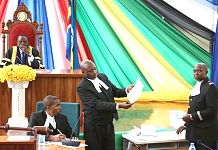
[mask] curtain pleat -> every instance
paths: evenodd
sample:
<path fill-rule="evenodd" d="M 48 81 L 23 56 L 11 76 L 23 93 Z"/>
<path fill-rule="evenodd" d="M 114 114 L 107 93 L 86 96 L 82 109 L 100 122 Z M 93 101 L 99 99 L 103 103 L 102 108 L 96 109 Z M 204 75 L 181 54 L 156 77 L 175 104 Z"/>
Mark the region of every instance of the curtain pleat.
<path fill-rule="evenodd" d="M 164 17 L 164 20 L 174 23 L 181 27 L 186 29 L 204 38 L 210 41 L 213 41 L 214 37 L 214 32 L 201 25 L 195 21 L 186 16 L 162 0 L 155 1 L 153 0 L 140 0 L 144 3 L 151 8 L 158 14 L 162 17 Z"/>
<path fill-rule="evenodd" d="M 138 28 L 142 33 L 146 31 L 145 28 L 153 34 L 145 34 L 146 38 L 150 41 L 155 48 L 173 67 L 190 85 L 193 85 L 193 80 L 192 71 L 195 64 L 199 62 L 203 62 L 209 66 L 210 66 L 211 62 L 211 55 L 205 51 L 185 36 L 158 16 L 141 2 L 139 0 L 131 1 L 119 0 L 120 3 L 127 8 L 130 13 L 135 17 L 135 20 L 139 21 L 139 23 L 135 22 L 132 18 L 131 20 Z M 157 37 L 155 40 L 151 35 Z M 137 25 L 142 22 L 141 26 Z M 191 74 L 187 74 L 188 71 Z M 182 65 L 184 67 L 181 67 L 181 63 Z M 150 32 L 145 32 L 148 33 Z"/>
<path fill-rule="evenodd" d="M 213 54 L 212 58 L 211 73 L 211 82 L 212 80 L 217 87 L 218 87 L 218 27 L 217 25 L 216 32 L 214 41 Z M 218 20 L 217 21 L 218 23 Z"/>
<path fill-rule="evenodd" d="M 135 82 L 138 76 L 139 76 L 145 86 L 144 89 L 149 91 L 152 90 L 150 86 L 141 72 L 132 59 L 129 54 L 123 46 L 119 39 L 109 25 L 102 14 L 99 10 L 94 1 L 89 1 L 77 0 L 77 18 L 81 28 L 83 32 L 89 47 L 93 58 L 99 72 L 102 72 L 108 75 L 108 76 L 113 82 L 117 87 L 126 87 Z"/>
<path fill-rule="evenodd" d="M 1 0 L 0 3 L 0 23 L 2 24 L 4 21 L 5 16 L 8 2 L 8 0 Z M 1 31 L 2 31 L 2 27 L 0 30 Z"/>
<path fill-rule="evenodd" d="M 79 52 L 79 56 L 80 62 L 83 60 L 89 59 L 88 60 L 94 61 L 90 52 L 90 50 L 87 43 L 82 31 L 78 22 L 77 20 L 76 24 L 77 28 L 77 39 L 79 51 L 77 52 Z"/>
<path fill-rule="evenodd" d="M 214 32 L 193 20 L 187 16 L 183 14 L 168 4 L 162 0 L 157 1 L 151 0 L 141 0 L 144 4 L 150 8 L 157 14 L 166 21 L 179 30 L 183 33 L 194 42 L 206 51 L 212 52 L 212 45 L 214 38 Z"/>
<path fill-rule="evenodd" d="M 65 30 L 65 34 L 66 34 L 67 28 L 67 24 L 68 14 L 68 10 L 67 12 L 68 8 L 68 1 L 70 0 L 57 0 L 60 12 L 60 17 L 62 18 L 59 20 L 63 22 L 63 25 Z"/>

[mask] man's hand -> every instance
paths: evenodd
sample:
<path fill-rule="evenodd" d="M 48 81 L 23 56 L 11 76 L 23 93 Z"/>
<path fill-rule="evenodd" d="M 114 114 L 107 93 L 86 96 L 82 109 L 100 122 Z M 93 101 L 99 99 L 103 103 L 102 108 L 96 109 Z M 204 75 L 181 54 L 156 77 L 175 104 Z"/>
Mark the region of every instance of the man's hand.
<path fill-rule="evenodd" d="M 29 53 L 29 48 L 27 44 L 26 46 L 20 47 L 23 52 L 28 55 L 29 55 L 30 51 Z"/>
<path fill-rule="evenodd" d="M 60 140 L 65 140 L 66 138 L 67 137 L 63 134 L 58 134 L 56 135 L 50 135 L 48 139 L 48 140 L 58 142 L 62 141 Z"/>
<path fill-rule="evenodd" d="M 130 85 L 127 89 L 128 94 L 129 93 L 131 89 L 136 85 L 134 84 Z"/>
<path fill-rule="evenodd" d="M 181 134 L 182 131 L 186 129 L 185 126 L 181 126 L 177 129 L 176 133 L 179 134 Z"/>
<path fill-rule="evenodd" d="M 119 106 L 117 107 L 127 109 L 131 107 L 133 104 L 132 102 L 132 104 L 127 102 L 124 102 L 117 105 Z"/>
<path fill-rule="evenodd" d="M 75 140 L 79 140 L 78 137 L 73 136 L 72 139 Z"/>
<path fill-rule="evenodd" d="M 192 121 L 191 120 L 190 114 L 186 114 L 182 119 L 184 120 L 182 121 L 188 122 Z"/>

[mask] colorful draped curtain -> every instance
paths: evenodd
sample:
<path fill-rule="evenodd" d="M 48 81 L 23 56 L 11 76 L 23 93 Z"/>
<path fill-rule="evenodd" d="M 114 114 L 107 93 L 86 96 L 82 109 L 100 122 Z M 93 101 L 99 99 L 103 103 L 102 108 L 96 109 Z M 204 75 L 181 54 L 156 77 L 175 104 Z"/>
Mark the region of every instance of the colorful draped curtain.
<path fill-rule="evenodd" d="M 211 79 L 218 88 L 218 27 L 217 25 L 216 32 L 214 41 L 213 54 L 211 68 Z"/>
<path fill-rule="evenodd" d="M 78 57 L 79 61 L 89 59 L 94 61 L 99 72 L 104 72 L 117 87 L 126 87 L 136 82 L 138 76 L 144 85 L 143 94 L 141 100 L 187 101 L 190 90 L 195 83 L 193 76 L 193 66 L 199 62 L 203 62 L 211 67 L 211 55 L 189 39 L 159 16 L 143 3 L 139 0 L 76 0 L 76 29 L 78 49 Z M 70 68 L 70 64 L 66 57 L 66 50 L 68 6 L 69 0 L 57 0 L 53 1 L 47 0 L 17 0 L 1 0 L 0 5 L 0 14 L 1 22 L 12 18 L 13 13 L 16 7 L 20 2 L 24 2 L 31 12 L 33 19 L 44 24 L 43 47 L 43 60 L 44 66 L 48 69 L 63 69 Z"/>
<path fill-rule="evenodd" d="M 217 25 L 216 31 L 213 47 L 213 54 L 211 68 L 211 79 L 218 88 L 218 27 Z M 214 4 L 214 5 L 218 5 L 218 0 L 207 0 L 210 2 Z M 217 22 L 218 24 L 218 19 Z"/>
<path fill-rule="evenodd" d="M 216 5 L 218 5 L 218 0 L 206 0 Z"/>

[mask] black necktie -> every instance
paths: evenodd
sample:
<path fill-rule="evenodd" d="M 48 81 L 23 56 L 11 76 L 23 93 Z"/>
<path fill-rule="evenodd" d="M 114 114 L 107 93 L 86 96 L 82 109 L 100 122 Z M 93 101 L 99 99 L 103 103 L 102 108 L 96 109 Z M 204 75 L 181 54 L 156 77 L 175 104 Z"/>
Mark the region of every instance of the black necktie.
<path fill-rule="evenodd" d="M 104 88 L 101 86 L 99 86 L 101 91 L 102 91 L 102 92 L 106 97 L 108 96 L 104 93 L 106 92 Z"/>

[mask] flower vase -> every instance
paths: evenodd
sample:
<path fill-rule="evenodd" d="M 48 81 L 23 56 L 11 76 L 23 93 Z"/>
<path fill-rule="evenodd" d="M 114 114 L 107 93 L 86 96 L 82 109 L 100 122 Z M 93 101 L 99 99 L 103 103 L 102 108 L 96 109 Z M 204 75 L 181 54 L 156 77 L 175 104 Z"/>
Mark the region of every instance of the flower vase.
<path fill-rule="evenodd" d="M 29 81 L 25 82 L 15 82 L 7 81 L 9 89 L 10 88 L 12 88 L 12 117 L 8 119 L 8 122 L 9 126 L 14 127 L 27 127 L 28 125 L 28 120 L 25 116 L 25 88 L 27 88 L 29 83 Z M 7 134 L 9 135 L 7 136 L 22 135 L 26 135 L 26 131 L 21 131 L 9 130 Z"/>

